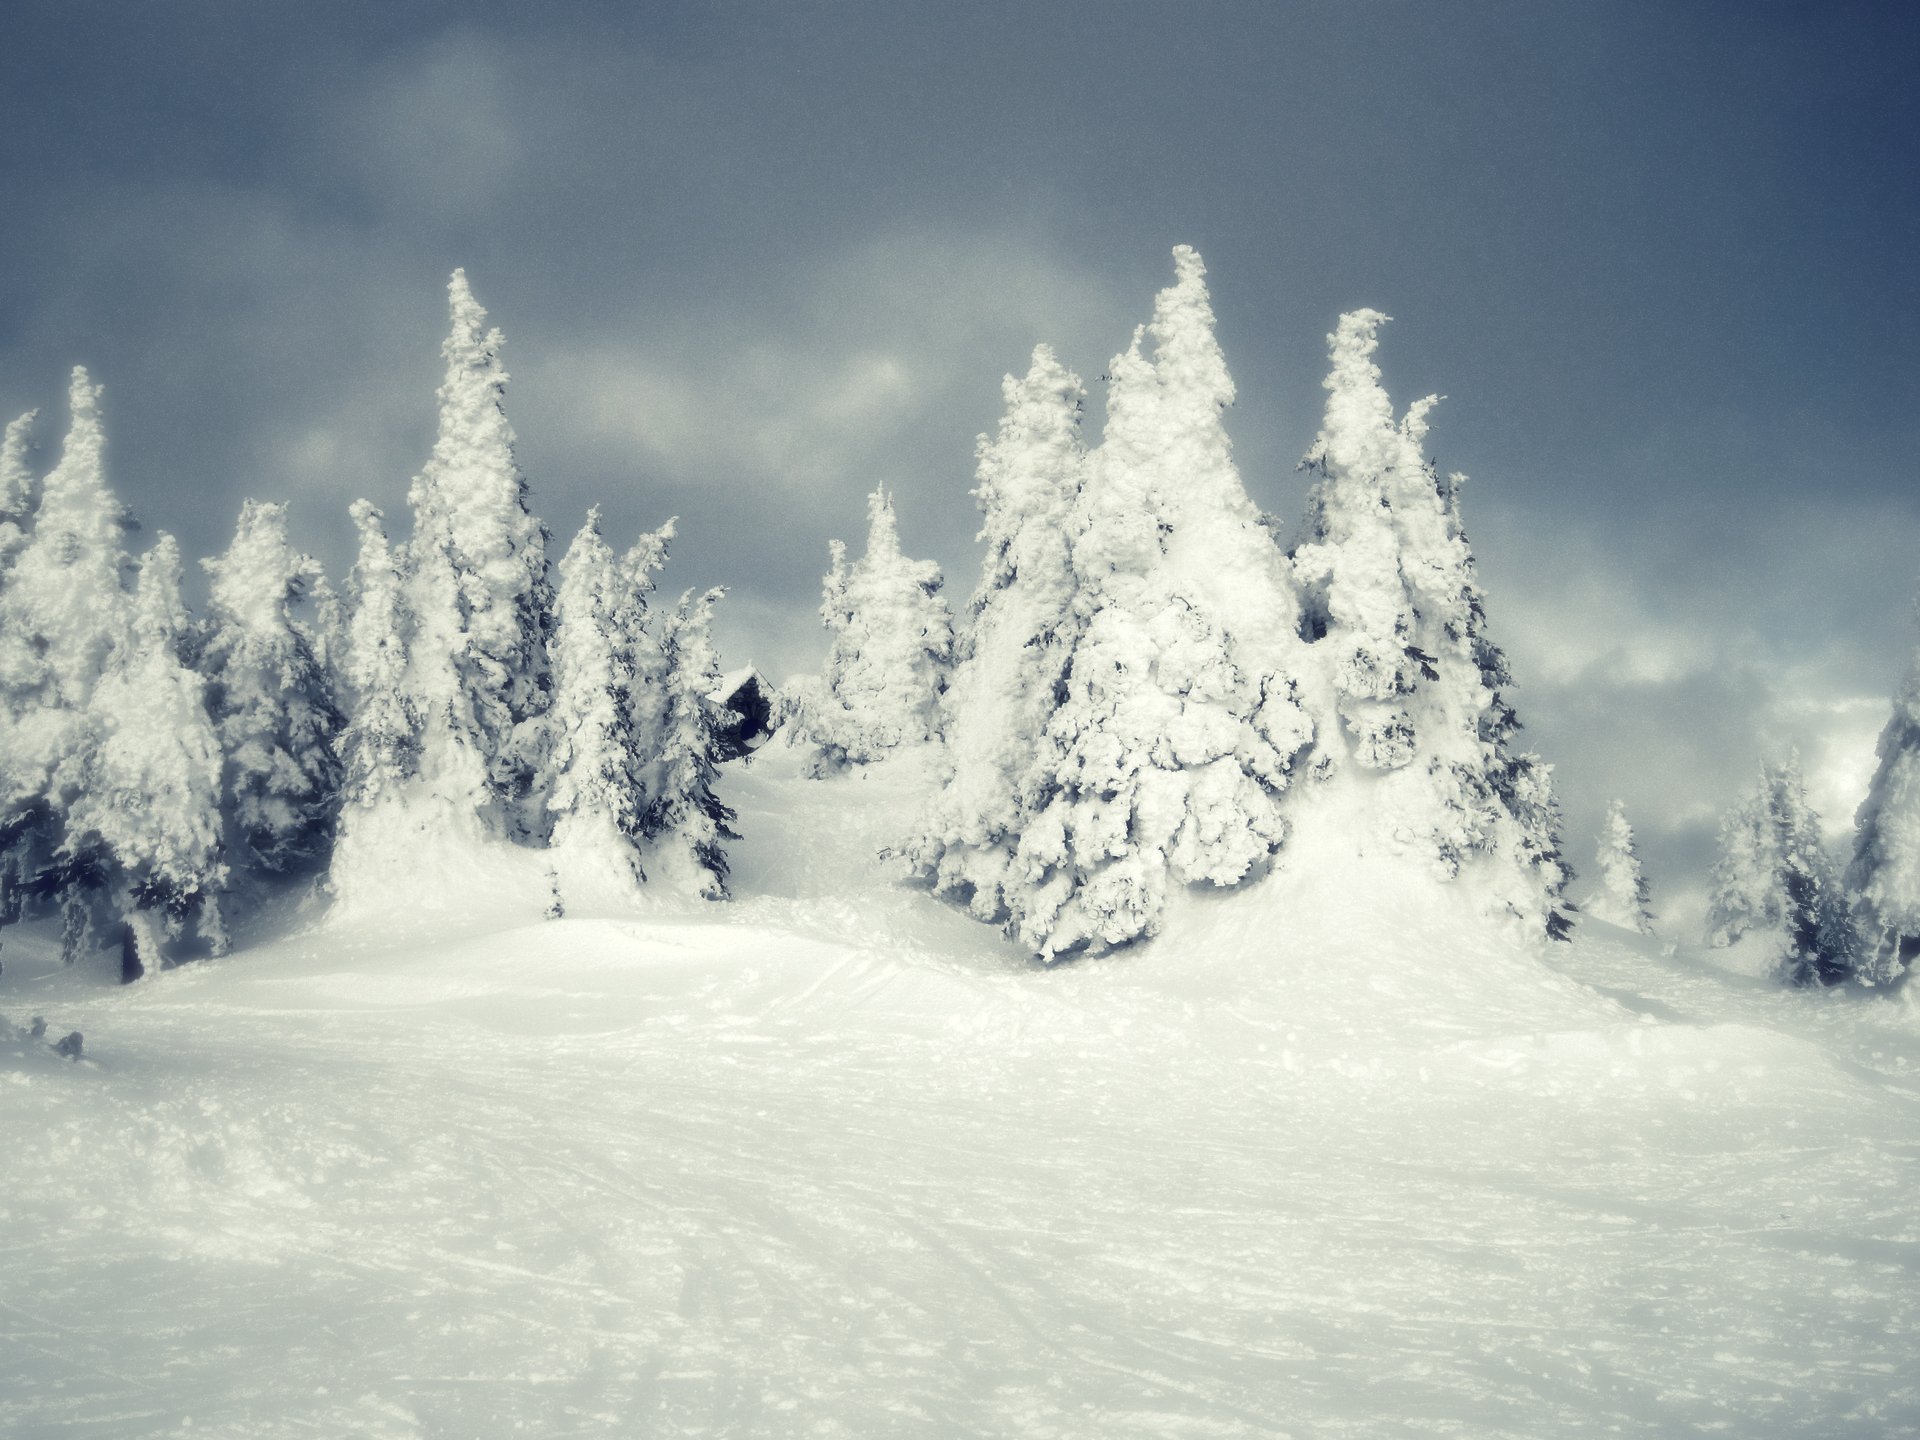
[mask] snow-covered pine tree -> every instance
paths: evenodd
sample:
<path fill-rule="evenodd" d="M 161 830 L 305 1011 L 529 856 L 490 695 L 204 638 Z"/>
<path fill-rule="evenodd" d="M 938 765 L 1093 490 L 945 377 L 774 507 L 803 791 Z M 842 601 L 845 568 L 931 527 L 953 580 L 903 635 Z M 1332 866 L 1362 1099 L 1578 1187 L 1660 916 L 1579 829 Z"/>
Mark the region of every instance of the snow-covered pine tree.
<path fill-rule="evenodd" d="M 1080 434 L 1084 387 L 1046 345 L 1039 345 L 1024 378 L 1003 377 L 1006 410 L 996 435 L 979 437 L 976 497 L 983 515 L 984 569 L 956 643 L 954 669 L 941 701 L 949 771 L 919 834 L 902 849 L 918 877 L 937 893 L 968 906 L 981 920 L 1004 921 L 1011 912 L 1007 893 L 1024 882 L 1014 858 L 1026 817 L 1053 777 L 1035 772 L 1083 622 L 1073 604 L 1078 585 L 1069 548 L 1069 529 L 1087 461 Z"/>
<path fill-rule="evenodd" d="M 1636 849 L 1634 833 L 1626 817 L 1622 800 L 1612 800 L 1597 845 L 1595 864 L 1598 883 L 1581 905 L 1582 911 L 1600 920 L 1644 933 L 1651 933 L 1653 917 L 1648 907 L 1650 892 Z"/>
<path fill-rule="evenodd" d="M 866 553 L 850 565 L 842 541 L 830 541 L 830 571 L 823 584 L 822 619 L 832 638 L 823 675 L 793 687 L 799 732 L 821 751 L 821 771 L 877 760 L 900 748 L 938 738 L 939 699 L 952 658 L 952 627 L 937 563 L 907 559 L 901 552 L 892 499 L 882 486 L 869 497 L 869 528 Z"/>
<path fill-rule="evenodd" d="M 344 648 L 347 622 L 346 610 L 339 595 L 323 572 L 316 568 L 309 580 L 306 595 L 311 608 L 311 618 L 306 628 L 312 652 L 321 669 L 331 676 L 337 676 Z"/>
<path fill-rule="evenodd" d="M 31 430 L 38 411 L 29 411 L 8 424 L 0 441 L 0 585 L 27 541 L 36 500 L 34 478 L 27 457 L 31 441 Z"/>
<path fill-rule="evenodd" d="M 624 630 L 635 598 L 627 577 L 600 533 L 600 511 L 595 507 L 562 560 L 551 649 L 553 696 L 548 718 L 549 808 L 554 817 L 551 850 L 563 902 L 581 884 L 600 890 L 607 881 L 630 892 L 643 878 L 639 856 L 644 804 L 633 726 L 634 654 Z"/>
<path fill-rule="evenodd" d="M 1878 740 L 1876 773 L 1855 818 L 1855 843 L 1845 882 L 1854 896 L 1854 912 L 1860 940 L 1860 978 L 1871 984 L 1892 984 L 1904 975 L 1920 952 L 1920 650 L 1916 650 L 1893 702 L 1892 713 Z"/>
<path fill-rule="evenodd" d="M 643 813 L 645 806 L 647 765 L 663 750 L 668 708 L 668 665 L 665 642 L 674 612 L 655 610 L 649 605 L 678 523 L 670 518 L 661 528 L 641 536 L 619 560 L 619 579 L 623 600 L 615 615 L 615 638 L 623 650 L 625 670 L 630 676 L 627 712 L 631 749 L 640 767 Z"/>
<path fill-rule="evenodd" d="M 63 948 L 69 961 L 93 943 L 93 922 L 103 896 L 104 873 L 88 854 L 61 846 L 62 827 L 91 764 L 95 736 L 88 709 L 107 656 L 125 627 L 127 612 L 125 535 L 133 522 L 106 484 L 99 389 L 82 368 L 73 370 L 69 393 L 71 420 L 59 461 L 42 481 L 31 530 L 0 587 L 0 831 L 9 893 L 0 897 L 0 917 L 16 917 L 27 891 L 58 904 L 63 916 Z M 24 467 L 24 428 L 9 430 L 13 487 Z"/>
<path fill-rule="evenodd" d="M 8 623 L 5 593 L 13 563 L 28 541 L 35 498 L 34 477 L 26 459 L 36 412 L 28 412 L 9 424 L 0 440 L 0 744 L 10 743 L 13 724 L 24 696 L 16 694 L 16 679 L 30 669 L 31 654 L 24 635 L 17 634 Z M 20 919 L 32 862 L 31 807 L 13 796 L 5 762 L 0 760 L 0 926 Z"/>
<path fill-rule="evenodd" d="M 1859 967 L 1859 943 L 1848 912 L 1847 900 L 1821 836 L 1819 818 L 1808 802 L 1797 754 L 1778 767 L 1763 768 L 1756 787 L 1727 813 L 1720 826 L 1719 856 L 1711 872 L 1707 924 L 1709 945 L 1723 949 L 1754 935 L 1763 938 L 1778 977 L 1792 985 L 1833 984 L 1852 977 Z"/>
<path fill-rule="evenodd" d="M 343 723 L 330 676 L 318 657 L 310 629 L 295 614 L 321 572 L 316 562 L 290 548 L 284 505 L 247 500 L 243 505 L 234 539 L 223 557 L 201 561 L 212 582 L 201 668 L 209 683 L 209 701 L 224 755 L 224 811 L 235 863 L 269 874 L 284 874 L 324 861 L 330 851 L 339 801 L 341 766 L 334 744 Z"/>
<path fill-rule="evenodd" d="M 225 879 L 220 811 L 222 756 L 205 701 L 205 682 L 182 659 L 190 619 L 180 593 L 181 559 L 172 536 L 162 533 L 142 562 L 131 615 L 91 695 L 90 720 L 98 741 L 70 810 L 62 848 L 70 857 L 101 856 L 109 858 L 121 915 L 133 929 L 139 960 L 147 974 L 157 973 L 162 962 L 155 920 L 172 936 L 195 918 L 218 954 L 227 944 L 217 898 Z"/>
<path fill-rule="evenodd" d="M 406 692 L 421 722 L 419 776 L 428 793 L 484 833 L 524 839 L 544 836 L 544 801 L 532 795 L 534 723 L 546 707 L 549 684 L 547 649 L 552 603 L 545 562 L 546 529 L 529 510 L 527 484 L 514 456 L 514 435 L 503 405 L 508 376 L 497 355 L 503 342 L 458 269 L 449 283 L 452 329 L 442 349 L 447 369 L 439 394 L 439 429 L 431 458 L 409 489 L 415 529 L 409 548 L 407 603 L 413 617 Z"/>
<path fill-rule="evenodd" d="M 1373 357 L 1385 315 L 1362 309 L 1344 316 L 1329 340 L 1332 362 L 1323 428 L 1302 465 L 1315 477 L 1303 530 L 1293 552 L 1295 573 L 1306 595 L 1305 632 L 1327 674 L 1352 766 L 1375 774 L 1384 789 L 1376 812 L 1391 815 L 1395 841 L 1427 852 L 1450 877 L 1472 865 L 1491 888 L 1494 906 L 1557 938 L 1569 931 L 1560 901 L 1572 873 L 1561 857 L 1558 814 L 1547 764 L 1514 744 L 1519 723 L 1504 693 L 1511 680 L 1504 657 L 1486 633 L 1484 603 L 1460 513 L 1461 475 L 1441 476 L 1425 452 L 1426 416 L 1439 397 L 1421 399 L 1397 422 Z"/>
<path fill-rule="evenodd" d="M 24 644 L 25 653 L 11 657 L 20 668 L 6 677 L 9 691 L 24 709 L 64 708 L 74 712 L 83 710 L 106 657 L 122 627 L 126 612 L 124 579 L 129 563 L 122 546 L 132 519 L 105 484 L 100 393 L 83 368 L 74 369 L 70 391 L 71 423 L 59 462 L 43 481 L 31 536 L 18 555 L 6 585 L 7 629 Z"/>
<path fill-rule="evenodd" d="M 364 499 L 354 502 L 350 512 L 359 535 L 358 557 L 349 580 L 351 609 L 342 644 L 340 676 L 350 707 L 349 719 L 335 743 L 343 761 L 342 798 L 349 810 L 364 810 L 395 797 L 400 787 L 416 774 L 419 752 L 419 720 L 405 687 L 407 672 L 407 634 L 411 626 L 401 570 L 384 530 L 384 518 L 378 508 Z"/>
<path fill-rule="evenodd" d="M 1107 426 L 1070 516 L 1076 628 L 1063 690 L 1026 795 L 1015 862 L 1019 880 L 1006 893 L 1008 932 L 1045 959 L 1110 948 L 1157 932 L 1170 884 L 1231 886 L 1245 879 L 1281 844 L 1287 832 L 1279 798 L 1314 730 L 1296 690 L 1297 606 L 1282 561 L 1240 481 L 1220 415 L 1235 393 L 1217 342 L 1201 257 L 1184 245 L 1174 251 L 1176 281 L 1157 297 L 1153 319 L 1111 365 Z"/>
<path fill-rule="evenodd" d="M 665 711 L 661 746 L 649 767 L 648 806 L 643 822 L 650 853 L 661 856 L 667 873 L 690 876 L 692 885 L 705 899 L 727 899 L 728 864 L 723 841 L 738 838 L 731 827 L 736 814 L 714 794 L 716 709 L 708 698 L 719 682 L 719 670 L 710 635 L 712 605 L 726 592 L 717 587 L 698 595 L 691 591 L 684 594 L 664 631 Z"/>
<path fill-rule="evenodd" d="M 1714 948 L 1728 948 L 1752 932 L 1774 929 L 1781 923 L 1779 886 L 1780 846 L 1772 811 L 1774 780 L 1771 768 L 1763 765 L 1756 784 L 1723 813 L 1718 827 L 1716 859 L 1710 873 L 1706 940 Z"/>

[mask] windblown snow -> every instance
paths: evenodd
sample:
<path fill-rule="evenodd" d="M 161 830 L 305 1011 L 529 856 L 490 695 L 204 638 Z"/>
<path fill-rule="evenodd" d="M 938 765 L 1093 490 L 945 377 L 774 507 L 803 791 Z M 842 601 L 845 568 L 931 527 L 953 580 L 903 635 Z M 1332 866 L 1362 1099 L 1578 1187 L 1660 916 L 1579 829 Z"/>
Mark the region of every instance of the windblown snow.
<path fill-rule="evenodd" d="M 1345 816 L 1303 824 L 1268 877 L 1231 896 L 1177 895 L 1160 938 L 1101 960 L 1039 968 L 969 917 L 901 884 L 875 853 L 907 830 L 933 782 L 916 752 L 815 782 L 778 746 L 721 777 L 744 839 L 730 847 L 735 902 L 542 921 L 532 891 L 480 872 L 416 935 L 350 918 L 282 917 L 286 937 L 120 989 L 115 956 L 62 970 L 51 934 L 12 931 L 0 960 L 0 1432 L 15 1436 L 1287 1436 L 1902 1435 L 1919 1431 L 1920 1031 L 1909 1003 L 1779 988 L 1598 922 L 1550 954 L 1486 925 L 1470 896 L 1355 852 Z M 70 1029 L 86 1035 L 78 1065 L 45 1047 Z M 48 1036 L 12 1039 L 38 1013 Z"/>

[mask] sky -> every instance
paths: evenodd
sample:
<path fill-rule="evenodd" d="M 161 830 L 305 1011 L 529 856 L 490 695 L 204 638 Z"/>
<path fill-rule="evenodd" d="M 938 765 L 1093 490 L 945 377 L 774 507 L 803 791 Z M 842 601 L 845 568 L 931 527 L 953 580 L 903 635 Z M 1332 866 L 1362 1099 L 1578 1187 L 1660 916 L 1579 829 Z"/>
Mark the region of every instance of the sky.
<path fill-rule="evenodd" d="M 1443 468 L 1467 471 L 1466 518 L 1529 738 L 1555 767 L 1577 866 L 1615 794 L 1638 828 L 1659 911 L 1692 925 L 1718 816 L 1766 759 L 1798 746 L 1834 842 L 1843 845 L 1893 689 L 1913 652 L 1920 541 L 1920 6 L 1823 3 L 1031 3 L 243 4 L 15 0 L 0 53 L 0 412 L 41 408 L 42 466 L 57 453 L 67 369 L 84 362 L 105 385 L 111 480 L 144 522 L 201 556 L 223 549 L 243 497 L 287 500 L 299 539 L 339 576 L 351 557 L 347 503 L 364 494 L 396 516 L 432 441 L 448 272 L 461 265 L 503 332 L 520 456 L 559 550 L 597 502 L 614 543 L 679 516 L 665 587 L 728 584 L 718 623 L 725 660 L 781 676 L 817 666 L 825 642 L 814 613 L 829 537 L 859 541 L 867 490 L 894 487 L 906 549 L 941 561 L 959 603 L 977 575 L 972 440 L 998 421 L 1000 377 L 1045 339 L 1090 382 L 1089 438 L 1098 438 L 1102 373 L 1171 278 L 1171 246 L 1202 251 L 1239 400 L 1227 419 L 1247 488 L 1265 510 L 1297 516 L 1322 394 L 1326 335 L 1341 311 L 1371 305 L 1394 316 L 1379 357 L 1398 403 L 1441 392 L 1430 441 Z"/>

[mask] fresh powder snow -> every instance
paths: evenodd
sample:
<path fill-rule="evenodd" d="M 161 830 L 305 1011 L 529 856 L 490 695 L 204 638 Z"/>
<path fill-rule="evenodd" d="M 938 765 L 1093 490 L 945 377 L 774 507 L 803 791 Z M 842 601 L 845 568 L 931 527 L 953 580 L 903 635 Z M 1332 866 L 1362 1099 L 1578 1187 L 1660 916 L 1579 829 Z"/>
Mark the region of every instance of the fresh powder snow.
<path fill-rule="evenodd" d="M 718 780 L 744 838 L 730 847 L 735 902 L 592 920 L 442 912 L 429 935 L 296 915 L 285 938 L 122 990 L 107 956 L 64 970 L 45 927 L 8 931 L 0 976 L 0 1202 L 6 1248 L 0 1306 L 0 1432 L 24 1436 L 1282 1436 L 1905 1435 L 1920 1427 L 1914 1194 L 1920 1185 L 1920 1030 L 1911 1004 L 1778 988 L 1624 930 L 1592 925 L 1547 955 L 1484 922 L 1479 899 L 1357 845 L 1366 828 L 1323 808 L 1301 823 L 1273 874 L 1237 893 L 1179 892 L 1161 938 L 1100 960 L 1042 968 L 968 917 L 900 884 L 874 853 L 911 824 L 934 777 L 924 749 L 813 781 L 799 752 L 776 744 Z M 77 1065 L 47 1047 L 73 1029 L 86 1036 Z"/>

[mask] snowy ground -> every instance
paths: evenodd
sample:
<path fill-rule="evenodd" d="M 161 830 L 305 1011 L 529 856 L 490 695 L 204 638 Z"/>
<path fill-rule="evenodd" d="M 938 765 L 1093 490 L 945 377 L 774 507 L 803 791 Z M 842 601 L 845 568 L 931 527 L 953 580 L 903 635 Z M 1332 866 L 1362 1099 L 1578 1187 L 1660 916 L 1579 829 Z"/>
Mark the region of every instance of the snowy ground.
<path fill-rule="evenodd" d="M 535 923 L 397 948 L 365 931 L 318 930 L 121 991 L 107 965 L 63 973 L 28 938 L 7 940 L 0 1015 L 86 1032 L 86 1064 L 0 1040 L 0 1433 L 16 1436 L 1278 1436 L 1909 1435 L 1920 1431 L 1920 1028 L 1909 1005 L 1783 992 L 1595 924 L 1546 963 L 1471 934 L 1441 896 L 1382 893 L 1364 866 L 1274 877 L 1251 896 L 1183 905 L 1176 944 L 1045 973 L 1004 951 L 984 928 L 890 886 L 870 859 L 912 788 L 899 774 L 807 785 L 765 756 L 730 788 L 742 811 L 737 904 L 697 914 Z"/>

